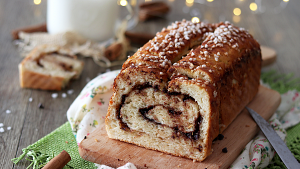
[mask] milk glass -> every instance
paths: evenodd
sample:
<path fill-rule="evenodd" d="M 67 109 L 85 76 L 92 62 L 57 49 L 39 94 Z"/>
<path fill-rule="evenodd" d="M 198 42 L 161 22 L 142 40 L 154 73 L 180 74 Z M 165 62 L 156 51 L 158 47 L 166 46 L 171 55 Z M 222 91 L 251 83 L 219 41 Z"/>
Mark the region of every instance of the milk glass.
<path fill-rule="evenodd" d="M 47 0 L 47 28 L 49 33 L 52 34 L 64 32 L 69 31 L 74 31 L 89 39 L 96 41 L 103 41 L 113 37 L 114 33 L 114 29 L 118 14 L 118 8 L 117 0 Z"/>

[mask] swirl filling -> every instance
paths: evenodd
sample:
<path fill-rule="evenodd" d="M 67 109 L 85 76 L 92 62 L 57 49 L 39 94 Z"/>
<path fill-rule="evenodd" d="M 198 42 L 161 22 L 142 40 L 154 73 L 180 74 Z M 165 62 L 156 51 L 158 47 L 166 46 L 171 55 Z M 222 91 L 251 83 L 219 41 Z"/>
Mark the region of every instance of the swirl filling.
<path fill-rule="evenodd" d="M 130 94 L 122 96 L 122 101 L 117 110 L 117 115 L 121 128 L 126 131 L 137 131 L 162 138 L 169 138 L 182 137 L 188 139 L 195 140 L 195 141 L 199 139 L 200 132 L 199 127 L 201 123 L 202 119 L 199 106 L 193 98 L 187 95 L 173 92 L 171 93 L 166 90 L 160 91 L 158 87 L 152 86 L 147 83 L 135 86 L 133 91 Z"/>

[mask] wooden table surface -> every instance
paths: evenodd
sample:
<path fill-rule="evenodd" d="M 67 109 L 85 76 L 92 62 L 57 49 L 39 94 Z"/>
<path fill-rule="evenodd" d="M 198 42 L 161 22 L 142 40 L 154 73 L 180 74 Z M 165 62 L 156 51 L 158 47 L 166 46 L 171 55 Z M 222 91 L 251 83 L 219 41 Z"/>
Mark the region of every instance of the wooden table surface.
<path fill-rule="evenodd" d="M 24 168 L 30 163 L 23 159 L 18 165 L 14 165 L 11 161 L 12 158 L 17 157 L 22 153 L 22 149 L 35 142 L 63 124 L 67 121 L 66 112 L 70 105 L 85 85 L 88 78 L 92 79 L 100 73 L 106 72 L 106 68 L 102 68 L 98 66 L 89 58 L 82 58 L 85 63 L 85 67 L 79 80 L 73 81 L 69 87 L 61 91 L 57 92 L 45 91 L 20 88 L 19 81 L 18 65 L 22 59 L 17 48 L 13 42 L 10 33 L 13 29 L 46 22 L 46 13 L 47 1 L 43 0 L 40 5 L 35 5 L 32 0 L 0 0 L 0 124 L 3 123 L 4 132 L 0 132 L 0 168 Z M 263 45 L 276 49 L 277 55 L 277 63 L 263 69 L 274 69 L 281 73 L 294 73 L 296 77 L 300 77 L 300 58 L 299 54 L 300 50 L 300 19 L 300 1 L 295 0 L 291 0 L 287 3 L 279 0 L 265 0 L 259 8 L 260 12 L 256 13 L 252 12 L 249 8 L 249 4 L 255 0 L 232 0 L 207 2 L 204 0 L 196 0 L 192 7 L 188 7 L 184 0 L 170 0 L 171 11 L 166 18 L 144 23 L 139 23 L 133 30 L 140 32 L 149 32 L 154 33 L 175 20 L 190 19 L 194 16 L 198 16 L 201 21 L 215 22 L 228 20 L 238 26 L 244 27 Z M 241 16 L 233 16 L 233 8 L 241 8 Z M 66 93 L 70 89 L 74 90 L 74 93 L 63 98 L 61 93 Z M 52 93 L 58 93 L 58 97 L 54 100 L 51 96 Z M 45 109 L 39 109 L 38 106 L 41 102 L 44 105 Z M 12 113 L 5 113 L 9 109 Z M 121 67 L 114 67 L 113 69 L 117 69 Z M 6 129 L 11 126 L 11 130 Z M 30 97 L 33 101 L 29 102 Z"/>

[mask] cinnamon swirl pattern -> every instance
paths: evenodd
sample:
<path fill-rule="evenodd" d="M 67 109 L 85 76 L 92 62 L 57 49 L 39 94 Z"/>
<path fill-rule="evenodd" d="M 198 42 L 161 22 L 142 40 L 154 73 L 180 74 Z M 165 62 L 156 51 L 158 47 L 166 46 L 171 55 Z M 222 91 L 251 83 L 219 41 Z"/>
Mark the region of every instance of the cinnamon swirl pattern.
<path fill-rule="evenodd" d="M 21 87 L 25 88 L 29 88 L 47 90 L 60 90 L 68 84 L 71 79 L 75 79 L 79 78 L 83 68 L 83 62 L 78 60 L 76 56 L 71 53 L 72 52 L 59 46 L 53 45 L 40 45 L 33 49 L 19 65 L 20 83 Z"/>
<path fill-rule="evenodd" d="M 195 23 L 183 20 L 175 23 L 156 34 L 156 37 L 147 43 L 125 62 L 120 73 L 115 80 L 113 88 L 114 92 L 109 104 L 108 113 L 106 117 L 106 129 L 109 137 L 173 155 L 189 158 L 198 161 L 202 161 L 213 152 L 211 148 L 213 139 L 227 127 L 238 114 L 254 97 L 258 90 L 261 62 L 260 46 L 247 31 L 242 28 L 235 27 L 228 22 L 215 24 Z"/>

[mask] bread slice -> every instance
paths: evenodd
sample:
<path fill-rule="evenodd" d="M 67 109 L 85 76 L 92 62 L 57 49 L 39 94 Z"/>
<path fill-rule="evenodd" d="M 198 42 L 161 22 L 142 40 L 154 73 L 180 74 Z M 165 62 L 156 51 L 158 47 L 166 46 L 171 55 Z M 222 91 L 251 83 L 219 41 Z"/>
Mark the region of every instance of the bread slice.
<path fill-rule="evenodd" d="M 110 101 L 105 123 L 108 137 L 174 155 L 188 158 L 198 161 L 202 161 L 212 153 L 212 142 L 232 121 L 237 115 L 253 98 L 258 90 L 261 60 L 260 46 L 246 30 L 235 27 L 228 22 L 216 24 L 193 23 L 185 20 L 175 23 L 157 34 L 155 38 L 147 43 L 125 62 L 120 73 L 115 79 L 113 89 L 114 93 Z M 189 54 L 180 59 L 185 53 Z"/>
<path fill-rule="evenodd" d="M 47 90 L 60 90 L 68 84 L 71 79 L 75 79 L 79 78 L 83 68 L 84 62 L 77 60 L 77 57 L 71 53 L 72 52 L 59 46 L 51 45 L 41 45 L 32 50 L 26 57 L 19 65 L 19 70 L 20 84 L 22 88 L 29 88 Z"/>

